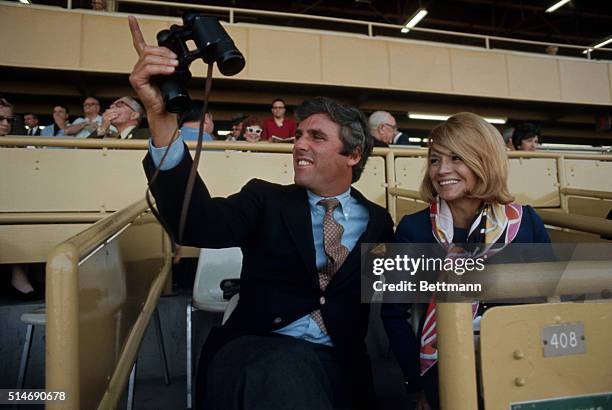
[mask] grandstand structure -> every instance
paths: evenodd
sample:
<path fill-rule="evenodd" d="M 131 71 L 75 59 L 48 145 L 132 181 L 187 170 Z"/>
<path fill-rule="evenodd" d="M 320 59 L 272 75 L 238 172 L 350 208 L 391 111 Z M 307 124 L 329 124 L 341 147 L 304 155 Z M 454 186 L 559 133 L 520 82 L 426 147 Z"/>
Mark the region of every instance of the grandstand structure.
<path fill-rule="evenodd" d="M 0 37 L 13 40 L 0 52 L 0 92 L 14 104 L 16 113 L 34 112 L 50 121 L 49 112 L 58 100 L 67 101 L 73 114 L 85 95 L 95 95 L 104 103 L 122 95 L 132 95 L 127 78 L 136 59 L 127 24 L 127 12 L 137 13 L 147 41 L 153 42 L 157 32 L 179 22 L 176 14 L 188 8 L 226 18 L 224 26 L 246 58 L 246 69 L 233 78 L 225 78 L 215 69 L 211 103 L 217 126 L 224 127 L 236 111 L 262 115 L 279 95 L 293 108 L 310 96 L 327 95 L 353 104 L 365 112 L 382 109 L 395 113 L 399 128 L 420 140 L 436 123 L 408 119 L 407 112 L 443 113 L 472 111 L 484 116 L 540 123 L 545 141 L 590 146 L 561 151 L 510 152 L 510 189 L 520 203 L 532 205 L 544 221 L 553 242 L 608 247 L 612 236 L 612 221 L 605 218 L 612 209 L 612 156 L 606 147 L 612 144 L 612 132 L 604 127 L 596 132 L 596 119 L 609 118 L 612 101 L 612 61 L 605 47 L 595 53 L 581 54 L 586 45 L 477 33 L 449 33 L 438 28 L 414 29 L 421 37 L 407 38 L 396 35 L 402 24 L 343 17 L 324 17 L 305 13 L 140 0 L 110 1 L 106 11 L 86 10 L 84 5 L 70 0 L 60 4 L 23 4 L 0 0 Z M 148 142 L 12 136 L 0 137 L 0 264 L 46 263 L 45 333 L 34 338 L 26 387 L 68 392 L 70 400 L 46 403 L 48 409 L 123 408 L 130 373 L 139 357 L 135 399 L 135 408 L 190 406 L 185 396 L 184 306 L 190 298 L 173 292 L 170 240 L 150 213 L 145 201 L 146 179 L 141 164 Z M 486 312 L 481 331 L 481 360 L 475 361 L 473 337 L 460 330 L 471 326 L 471 310 L 464 304 L 447 304 L 439 310 L 441 404 L 444 409 L 504 409 L 557 400 L 558 409 L 574 405 L 612 407 L 612 314 L 610 265 L 594 261 L 575 265 L 546 304 L 499 307 Z M 226 196 L 237 191 L 252 177 L 289 185 L 294 180 L 290 144 L 206 142 L 199 168 L 213 196 Z M 395 223 L 404 215 L 426 207 L 418 193 L 427 151 L 423 148 L 376 148 L 357 187 L 369 199 L 388 209 Z M 4 329 L 0 352 L 2 389 L 14 388 L 26 333 L 20 317 L 35 306 L 2 304 L 0 308 L 0 328 Z M 394 384 L 401 377 L 388 352 L 388 343 L 373 313 L 368 341 L 383 407 L 409 409 L 406 394 Z M 542 328 L 582 323 L 585 352 L 543 356 Z M 174 388 L 159 387 L 149 380 L 158 378 L 158 364 L 153 339 L 146 331 L 156 306 L 160 308 Z M 202 61 L 192 64 L 191 96 L 202 98 L 204 67 Z M 198 339 L 222 318 L 211 313 L 200 315 Z M 529 287 L 507 283 L 517 297 L 531 295 Z M 588 295 L 586 303 L 567 302 L 562 297 L 576 293 Z M 565 50 L 553 56 L 540 51 L 547 43 Z M 197 258 L 197 248 L 183 251 L 185 258 Z"/>

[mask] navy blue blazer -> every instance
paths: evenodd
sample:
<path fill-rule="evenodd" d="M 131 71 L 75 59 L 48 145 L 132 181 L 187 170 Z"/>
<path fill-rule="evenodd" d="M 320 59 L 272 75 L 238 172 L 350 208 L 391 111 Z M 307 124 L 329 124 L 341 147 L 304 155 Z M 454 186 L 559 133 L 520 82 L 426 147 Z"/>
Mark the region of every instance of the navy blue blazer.
<path fill-rule="evenodd" d="M 420 361 L 419 357 L 420 343 L 420 335 L 415 335 L 408 321 L 410 314 L 411 305 L 406 303 L 384 303 L 381 308 L 381 317 L 393 352 L 402 370 L 408 392 L 415 392 L 423 389 L 423 382 L 420 376 Z M 436 243 L 432 231 L 429 207 L 422 211 L 403 217 L 396 230 L 394 243 Z M 523 206 L 523 213 L 520 227 L 513 243 L 549 243 L 550 239 L 541 219 L 531 206 Z"/>

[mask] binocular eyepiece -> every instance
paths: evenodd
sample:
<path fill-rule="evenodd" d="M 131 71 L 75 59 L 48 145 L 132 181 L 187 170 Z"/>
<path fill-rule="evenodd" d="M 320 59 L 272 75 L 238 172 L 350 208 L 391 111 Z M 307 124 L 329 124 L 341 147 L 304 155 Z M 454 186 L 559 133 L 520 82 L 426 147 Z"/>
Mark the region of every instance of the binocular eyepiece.
<path fill-rule="evenodd" d="M 169 30 L 162 30 L 157 35 L 158 45 L 166 47 L 175 53 L 178 57 L 179 64 L 172 75 L 163 77 L 159 85 L 163 96 L 167 111 L 175 113 L 182 113 L 189 108 L 191 101 L 186 86 L 191 77 L 189 66 L 195 59 L 200 58 L 207 64 L 212 64 L 216 62 L 220 72 L 226 76 L 232 76 L 240 72 L 245 67 L 245 60 L 242 54 L 237 48 L 231 38 L 221 25 L 216 17 L 211 17 L 187 11 L 183 16 L 183 26 L 172 25 Z M 185 43 L 189 40 L 193 40 L 196 46 L 195 50 L 190 51 Z"/>

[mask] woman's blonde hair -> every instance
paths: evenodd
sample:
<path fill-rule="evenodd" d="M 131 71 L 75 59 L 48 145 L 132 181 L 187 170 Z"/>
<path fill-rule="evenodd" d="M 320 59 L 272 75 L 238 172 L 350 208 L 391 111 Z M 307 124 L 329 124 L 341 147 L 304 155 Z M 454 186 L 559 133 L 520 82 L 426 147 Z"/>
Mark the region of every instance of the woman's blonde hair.
<path fill-rule="evenodd" d="M 429 148 L 427 158 L 427 166 L 428 168 L 432 146 L 439 146 L 447 149 L 459 156 L 466 165 L 476 176 L 477 182 L 472 191 L 467 193 L 471 197 L 481 199 L 486 202 L 505 204 L 511 203 L 514 199 L 507 188 L 508 168 L 508 162 L 506 150 L 502 137 L 497 129 L 476 114 L 466 112 L 454 115 L 431 131 L 429 137 Z M 430 178 L 427 168 L 420 189 L 423 200 L 433 202 L 437 193 Z"/>

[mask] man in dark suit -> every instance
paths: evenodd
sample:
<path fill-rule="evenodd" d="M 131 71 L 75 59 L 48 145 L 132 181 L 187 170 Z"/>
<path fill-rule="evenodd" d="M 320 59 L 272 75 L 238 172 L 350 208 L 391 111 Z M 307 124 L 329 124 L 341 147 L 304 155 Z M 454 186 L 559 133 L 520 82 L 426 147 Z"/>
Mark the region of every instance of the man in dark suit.
<path fill-rule="evenodd" d="M 36 114 L 32 113 L 27 113 L 23 116 L 24 119 L 24 123 L 27 127 L 27 135 L 30 136 L 40 136 L 41 132 L 41 128 L 39 126 L 39 119 Z"/>
<path fill-rule="evenodd" d="M 397 123 L 394 117 L 389 112 L 383 111 L 377 111 L 369 116 L 368 122 L 372 136 L 375 138 L 375 147 L 388 147 L 391 145 L 410 145 L 408 136 L 398 131 Z"/>
<path fill-rule="evenodd" d="M 212 198 L 202 180 L 197 178 L 185 226 L 184 245 L 217 248 L 239 246 L 244 252 L 239 303 L 224 326 L 212 330 L 204 346 L 198 368 L 196 402 L 198 409 L 238 409 L 247 408 L 286 409 L 374 408 L 375 404 L 371 369 L 364 339 L 367 331 L 369 305 L 359 303 L 372 294 L 361 295 L 361 243 L 389 242 L 392 234 L 392 220 L 385 209 L 369 201 L 350 185 L 360 178 L 373 144 L 365 119 L 357 109 L 323 98 L 317 98 L 303 103 L 296 113 L 300 121 L 293 150 L 295 184 L 283 186 L 260 180 L 250 180 L 239 193 L 226 198 Z M 152 135 L 149 153 L 143 163 L 150 179 L 165 150 L 170 150 L 152 187 L 160 213 L 172 232 L 177 233 L 181 207 L 192 160 L 180 139 L 168 147 L 176 124 L 175 116 L 166 112 L 159 90 L 151 81 L 151 77 L 170 74 L 177 63 L 175 54 L 165 48 L 147 46 L 135 19 L 130 17 L 130 27 L 139 58 L 130 77 L 130 82 L 146 108 Z"/>

